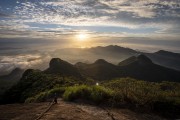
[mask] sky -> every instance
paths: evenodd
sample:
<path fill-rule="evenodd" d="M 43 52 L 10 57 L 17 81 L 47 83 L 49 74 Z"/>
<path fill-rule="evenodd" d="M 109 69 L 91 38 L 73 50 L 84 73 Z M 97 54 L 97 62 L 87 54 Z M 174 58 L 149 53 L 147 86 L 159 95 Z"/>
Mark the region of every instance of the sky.
<path fill-rule="evenodd" d="M 180 53 L 180 0 L 0 0 L 0 53 L 1 57 L 16 53 L 25 53 L 29 50 L 34 51 L 38 49 L 50 50 L 58 48 L 74 48 L 79 47 L 81 48 L 97 46 L 118 45 L 135 49 L 153 52 L 157 51 L 161 49 Z"/>

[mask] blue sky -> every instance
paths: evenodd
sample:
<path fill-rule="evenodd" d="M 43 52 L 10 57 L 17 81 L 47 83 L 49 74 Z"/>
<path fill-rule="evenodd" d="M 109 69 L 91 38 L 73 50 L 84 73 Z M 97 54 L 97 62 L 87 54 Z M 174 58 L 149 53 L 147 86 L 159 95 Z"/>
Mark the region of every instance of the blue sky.
<path fill-rule="evenodd" d="M 88 47 L 92 46 L 103 45 L 116 44 L 136 49 L 142 49 L 146 48 L 151 51 L 154 45 L 155 49 L 152 50 L 164 49 L 176 52 L 180 52 L 178 45 L 180 46 L 180 34 L 180 0 L 112 0 L 0 0 L 0 41 L 5 39 L 14 39 L 14 41 L 20 38 L 31 40 L 32 39 L 42 40 L 56 42 L 67 45 L 69 47 L 81 47 L 79 42 L 75 42 L 77 38 L 76 35 L 81 34 L 87 34 L 89 42 L 84 42 L 84 47 Z M 130 41 L 134 38 L 133 42 Z M 165 44 L 170 43 L 172 44 Z"/>

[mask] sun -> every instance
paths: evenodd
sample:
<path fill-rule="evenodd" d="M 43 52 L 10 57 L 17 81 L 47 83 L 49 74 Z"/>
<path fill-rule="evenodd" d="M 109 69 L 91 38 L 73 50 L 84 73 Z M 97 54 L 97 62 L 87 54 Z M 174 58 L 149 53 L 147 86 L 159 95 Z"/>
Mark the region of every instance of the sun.
<path fill-rule="evenodd" d="M 86 41 L 88 37 L 87 34 L 83 33 L 79 33 L 77 36 L 77 39 L 81 41 Z"/>
<path fill-rule="evenodd" d="M 75 34 L 74 39 L 73 37 L 74 42 L 73 42 L 75 46 L 77 46 L 79 48 L 87 48 L 91 43 L 91 39 L 90 41 L 91 35 L 87 33 L 82 31 L 83 32 L 79 32 Z"/>

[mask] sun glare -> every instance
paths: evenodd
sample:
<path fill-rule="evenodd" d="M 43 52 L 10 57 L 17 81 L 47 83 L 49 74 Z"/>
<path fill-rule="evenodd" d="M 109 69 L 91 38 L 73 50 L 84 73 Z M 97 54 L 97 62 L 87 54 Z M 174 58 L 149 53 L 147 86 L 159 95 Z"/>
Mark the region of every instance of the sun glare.
<path fill-rule="evenodd" d="M 81 49 L 86 48 L 90 46 L 90 44 L 92 44 L 90 39 L 91 37 L 89 34 L 82 31 L 83 32 L 76 33 L 76 35 L 74 37 L 74 46 L 77 46 L 79 48 L 83 48 Z"/>
<path fill-rule="evenodd" d="M 88 37 L 87 34 L 81 33 L 77 35 L 78 40 L 83 41 L 87 40 Z"/>

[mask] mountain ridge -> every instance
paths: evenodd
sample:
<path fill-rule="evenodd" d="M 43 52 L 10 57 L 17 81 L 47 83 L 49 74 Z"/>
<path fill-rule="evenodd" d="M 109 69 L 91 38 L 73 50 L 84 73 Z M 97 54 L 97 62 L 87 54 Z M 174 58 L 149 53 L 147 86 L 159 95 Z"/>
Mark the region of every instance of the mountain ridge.
<path fill-rule="evenodd" d="M 179 76 L 180 72 L 179 72 L 175 70 L 171 69 L 158 65 L 154 64 L 147 56 L 143 55 L 140 55 L 136 57 L 134 56 L 129 58 L 121 62 L 117 65 L 112 64 L 107 62 L 107 61 L 100 59 L 101 60 L 96 60 L 94 63 L 90 64 L 86 64 L 80 63 L 84 65 L 80 66 L 77 66 L 80 71 L 85 75 L 94 79 L 101 80 L 105 80 L 117 78 L 126 77 L 132 77 L 132 78 L 144 80 L 153 82 L 168 81 L 174 81 L 179 82 L 180 74 Z"/>
<path fill-rule="evenodd" d="M 81 74 L 80 74 L 75 66 L 65 61 L 60 59 L 61 58 L 52 58 L 49 64 L 49 68 L 47 68 L 44 72 L 44 73 L 49 74 L 58 74 L 64 76 L 71 76 L 80 77 L 78 78 L 82 77 Z"/>
<path fill-rule="evenodd" d="M 13 69 L 10 73 L 6 75 L 0 76 L 0 94 L 3 94 L 4 91 L 8 89 L 19 81 L 20 77 L 21 78 L 23 74 L 24 71 L 26 71 L 20 68 L 17 68 Z"/>
<path fill-rule="evenodd" d="M 167 68 L 154 64 L 149 58 L 144 55 L 140 55 L 138 56 L 134 56 L 133 60 L 130 62 L 126 62 L 126 59 L 125 61 L 126 65 L 121 66 L 110 63 L 105 60 L 101 59 L 96 60 L 94 63 L 89 64 L 80 62 L 74 65 L 71 64 L 59 58 L 52 58 L 49 64 L 49 68 L 48 68 L 44 71 L 29 69 L 24 72 L 23 75 L 16 85 L 12 86 L 9 90 L 7 90 L 0 101 L 1 104 L 19 102 L 32 101 L 38 97 L 40 96 L 34 96 L 41 92 L 45 91 L 48 89 L 52 89 L 56 86 L 62 85 L 63 89 L 67 87 L 65 86 L 80 85 L 89 82 L 89 84 L 93 84 L 96 82 L 107 82 L 114 79 L 118 78 L 120 79 L 129 77 L 136 80 L 142 80 L 150 82 L 160 82 L 164 81 L 175 82 L 180 82 L 179 80 L 180 76 L 180 72 L 172 69 Z M 28 98 L 33 96 L 35 98 L 31 99 L 30 98 Z M 61 90 L 59 91 L 63 91 L 65 90 Z M 62 67 L 67 67 L 65 68 Z"/>
<path fill-rule="evenodd" d="M 68 59 L 70 55 L 71 56 L 71 60 L 70 58 L 71 63 L 83 62 L 88 61 L 85 63 L 91 63 L 96 60 L 100 58 L 104 59 L 108 61 L 111 61 L 111 63 L 116 64 L 120 63 L 119 62 L 124 60 L 132 56 L 138 56 L 139 54 L 143 54 L 150 58 L 152 61 L 153 62 L 162 66 L 166 67 L 180 71 L 180 55 L 179 53 L 175 53 L 163 50 L 160 50 L 156 52 L 152 53 L 148 53 L 139 51 L 124 47 L 115 45 L 110 45 L 108 46 L 100 46 L 89 48 L 78 48 L 70 49 L 72 48 L 64 49 L 60 49 L 53 52 L 53 56 L 63 56 L 63 59 Z"/>

